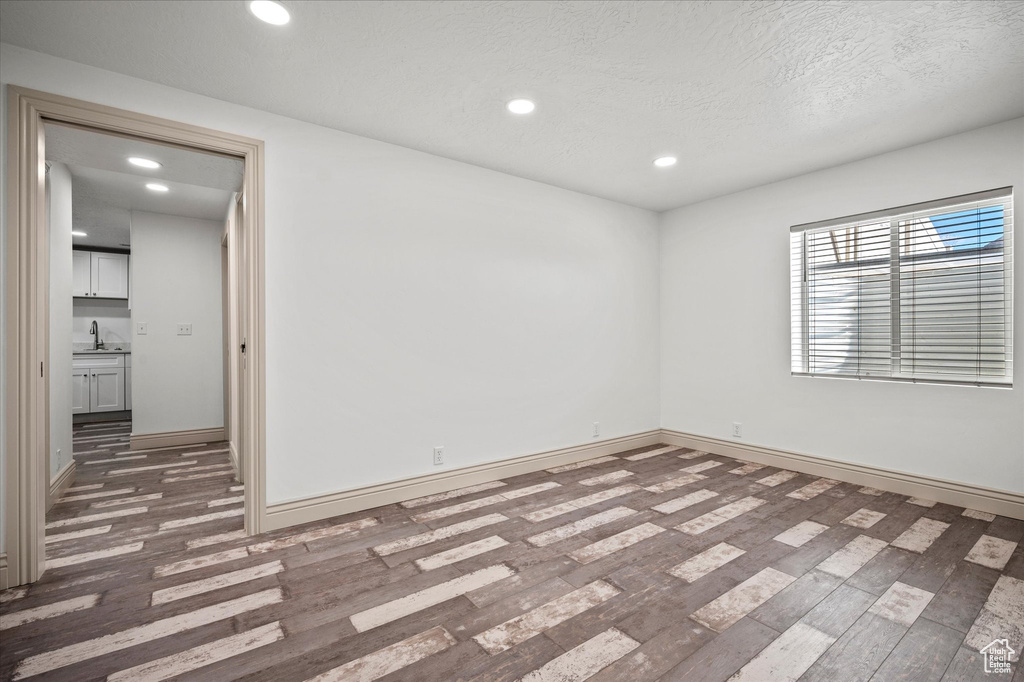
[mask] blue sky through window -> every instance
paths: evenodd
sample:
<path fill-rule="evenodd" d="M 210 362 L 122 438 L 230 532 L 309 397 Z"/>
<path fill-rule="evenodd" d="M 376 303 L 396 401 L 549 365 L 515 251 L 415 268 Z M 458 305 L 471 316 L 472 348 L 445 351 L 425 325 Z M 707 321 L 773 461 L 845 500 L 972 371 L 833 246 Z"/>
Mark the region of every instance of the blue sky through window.
<path fill-rule="evenodd" d="M 978 209 L 939 215 L 931 217 L 932 224 L 944 244 L 952 250 L 962 250 L 982 248 L 995 242 L 1003 237 L 1003 206 L 989 206 Z"/>

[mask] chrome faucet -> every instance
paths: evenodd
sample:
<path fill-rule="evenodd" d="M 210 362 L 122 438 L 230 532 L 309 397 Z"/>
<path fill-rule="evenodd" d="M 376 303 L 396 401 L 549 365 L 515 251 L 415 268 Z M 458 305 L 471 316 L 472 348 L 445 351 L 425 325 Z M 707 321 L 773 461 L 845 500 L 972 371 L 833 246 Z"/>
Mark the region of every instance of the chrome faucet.
<path fill-rule="evenodd" d="M 94 335 L 94 350 L 100 349 L 101 343 L 99 340 L 99 331 L 97 321 L 93 320 L 89 332 L 89 333 Z"/>

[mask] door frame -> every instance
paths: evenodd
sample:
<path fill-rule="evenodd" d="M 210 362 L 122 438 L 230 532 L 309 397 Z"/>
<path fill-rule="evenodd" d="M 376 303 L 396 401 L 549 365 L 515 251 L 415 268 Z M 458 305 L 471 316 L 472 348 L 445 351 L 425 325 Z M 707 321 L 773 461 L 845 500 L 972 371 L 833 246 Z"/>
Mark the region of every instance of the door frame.
<path fill-rule="evenodd" d="M 233 395 L 246 410 L 239 420 L 245 431 L 240 459 L 246 472 L 244 514 L 246 534 L 255 535 L 266 525 L 265 438 L 264 141 L 20 87 L 8 85 L 6 267 L 6 406 L 3 457 L 6 474 L 4 503 L 6 515 L 7 586 L 14 586 L 39 580 L 45 568 L 45 510 L 50 478 L 46 469 L 49 435 L 46 427 L 49 401 L 48 360 L 49 275 L 45 202 L 45 156 L 43 122 L 52 122 L 242 159 L 244 165 L 243 194 L 245 200 L 240 229 L 245 230 L 245 252 L 236 254 L 248 296 L 246 302 L 247 369 L 242 385 L 243 395 Z"/>
<path fill-rule="evenodd" d="M 223 332 L 224 419 L 225 439 L 229 444 L 229 454 L 238 482 L 245 484 L 244 460 L 238 455 L 241 448 L 241 414 L 244 409 L 241 402 L 244 397 L 244 370 L 242 345 L 245 333 L 242 316 L 245 309 L 241 303 L 244 298 L 238 271 L 237 255 L 246 243 L 240 239 L 242 232 L 239 227 L 243 219 L 243 194 L 239 192 L 233 196 L 225 217 L 221 243 L 222 247 L 222 309 Z"/>

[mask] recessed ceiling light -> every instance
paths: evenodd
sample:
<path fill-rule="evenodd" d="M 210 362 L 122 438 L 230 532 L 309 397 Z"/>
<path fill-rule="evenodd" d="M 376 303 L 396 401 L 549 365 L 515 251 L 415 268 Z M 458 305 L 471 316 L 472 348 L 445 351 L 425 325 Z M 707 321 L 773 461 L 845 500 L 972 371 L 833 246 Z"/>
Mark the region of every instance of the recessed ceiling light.
<path fill-rule="evenodd" d="M 152 160 L 140 157 L 129 157 L 128 160 L 129 163 L 138 167 L 149 169 L 156 169 L 161 167 L 161 164 Z"/>
<path fill-rule="evenodd" d="M 77 230 L 73 230 L 71 233 L 72 236 L 77 237 L 86 237 L 88 233 L 81 231 Z"/>
<path fill-rule="evenodd" d="M 248 5 L 250 12 L 261 20 L 267 23 L 278 26 L 287 24 L 290 20 L 290 14 L 286 8 L 279 3 L 272 0 L 252 0 Z"/>
<path fill-rule="evenodd" d="M 661 168 L 665 168 L 673 166 L 677 163 L 677 158 L 673 156 L 663 156 L 665 157 L 660 157 L 654 160 L 654 166 Z"/>
<path fill-rule="evenodd" d="M 528 114 L 534 111 L 535 107 L 535 103 L 533 101 L 526 99 L 515 99 L 508 102 L 506 106 L 509 111 L 516 114 Z"/>
<path fill-rule="evenodd" d="M 146 183 L 146 188 L 152 191 L 161 192 L 168 192 L 169 188 L 165 185 L 160 184 L 156 183 Z"/>

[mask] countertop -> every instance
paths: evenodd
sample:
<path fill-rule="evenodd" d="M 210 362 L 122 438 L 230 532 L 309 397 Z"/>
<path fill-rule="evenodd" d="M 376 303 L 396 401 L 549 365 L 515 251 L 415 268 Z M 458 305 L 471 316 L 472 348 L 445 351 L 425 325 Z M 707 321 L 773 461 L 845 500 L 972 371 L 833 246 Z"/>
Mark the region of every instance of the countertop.
<path fill-rule="evenodd" d="M 101 349 L 100 349 L 98 350 L 77 350 L 73 351 L 73 355 L 85 355 L 108 354 L 131 354 L 130 350 Z"/>

